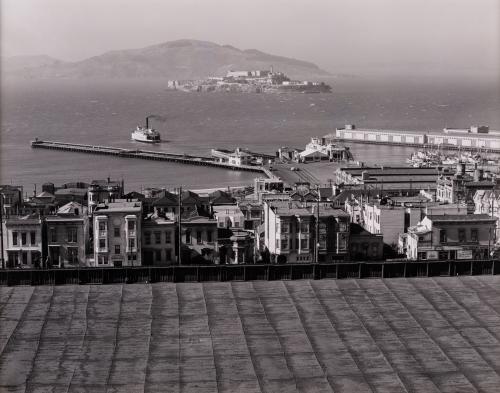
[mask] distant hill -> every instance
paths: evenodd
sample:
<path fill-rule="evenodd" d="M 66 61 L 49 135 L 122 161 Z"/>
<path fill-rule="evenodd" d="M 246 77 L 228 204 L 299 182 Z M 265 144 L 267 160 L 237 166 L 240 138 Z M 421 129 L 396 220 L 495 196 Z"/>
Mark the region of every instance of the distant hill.
<path fill-rule="evenodd" d="M 220 45 L 211 42 L 192 40 L 176 40 L 139 49 L 112 51 L 77 62 L 65 62 L 45 56 L 25 56 L 2 59 L 2 72 L 6 76 L 13 76 L 27 78 L 151 78 L 190 79 L 203 78 L 209 76 L 224 76 L 228 70 L 267 69 L 273 66 L 275 70 L 281 71 L 293 78 L 319 78 L 331 75 L 310 62 L 268 54 L 254 49 L 242 50 L 229 45 Z"/>

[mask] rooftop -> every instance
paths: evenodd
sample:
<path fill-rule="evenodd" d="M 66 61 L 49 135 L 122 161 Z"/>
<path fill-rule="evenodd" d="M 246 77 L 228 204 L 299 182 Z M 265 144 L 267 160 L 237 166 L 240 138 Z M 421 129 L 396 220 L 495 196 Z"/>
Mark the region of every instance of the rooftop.
<path fill-rule="evenodd" d="M 498 289 L 500 285 L 500 276 L 461 276 L 405 279 L 265 281 L 245 282 L 128 284 L 36 287 L 32 286 L 0 287 L 1 310 L 4 349 L 0 354 L 0 391 L 46 391 L 48 387 L 59 391 L 113 391 L 142 392 L 146 391 L 235 392 L 387 392 L 497 392 L 500 383 Z"/>
<path fill-rule="evenodd" d="M 427 218 L 434 222 L 451 222 L 482 221 L 496 221 L 496 217 L 491 217 L 486 214 L 466 214 L 462 215 L 428 215 Z"/>
<path fill-rule="evenodd" d="M 95 209 L 95 212 L 102 212 L 100 213 L 109 212 L 140 212 L 142 208 L 141 202 L 137 201 L 132 201 L 124 199 L 116 199 L 112 202 L 107 202 L 98 204 Z"/>

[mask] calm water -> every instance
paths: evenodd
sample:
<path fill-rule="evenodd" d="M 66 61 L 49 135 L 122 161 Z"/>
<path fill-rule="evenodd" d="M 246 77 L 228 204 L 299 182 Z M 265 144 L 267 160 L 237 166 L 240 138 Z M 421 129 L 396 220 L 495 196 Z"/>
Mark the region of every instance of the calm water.
<path fill-rule="evenodd" d="M 331 81 L 335 91 L 331 94 L 268 95 L 264 94 L 191 94 L 167 91 L 162 83 L 154 82 L 114 82 L 42 81 L 4 82 L 2 86 L 1 155 L 0 183 L 22 184 L 28 189 L 47 181 L 57 184 L 75 180 L 88 181 L 109 176 L 116 178 L 124 177 L 127 190 L 140 190 L 142 186 L 207 188 L 251 183 L 254 174 L 210 168 L 32 149 L 29 142 L 35 138 L 106 145 L 129 148 L 145 148 L 142 144 L 130 140 L 130 131 L 150 113 L 165 116 L 167 121 L 153 123 L 167 141 L 149 149 L 209 155 L 211 147 L 233 148 L 239 146 L 273 154 L 279 146 L 303 147 L 312 136 L 323 135 L 346 123 L 353 123 L 359 126 L 414 130 L 439 130 L 446 126 L 467 127 L 473 124 L 485 124 L 500 130 L 500 101 L 498 85 L 428 81 L 372 81 L 364 79 L 340 79 Z M 402 164 L 413 150 L 406 148 L 353 144 L 351 148 L 357 160 L 373 163 Z"/>

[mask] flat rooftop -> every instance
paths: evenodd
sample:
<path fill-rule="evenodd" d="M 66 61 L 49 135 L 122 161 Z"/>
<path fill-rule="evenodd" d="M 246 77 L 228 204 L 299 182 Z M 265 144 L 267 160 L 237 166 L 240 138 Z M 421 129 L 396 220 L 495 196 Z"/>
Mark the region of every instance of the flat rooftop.
<path fill-rule="evenodd" d="M 0 391 L 18 392 L 31 391 L 93 392 L 115 391 L 138 392 L 318 392 L 497 392 L 500 385 L 500 276 L 463 276 L 440 278 L 247 282 L 20 287 L 0 287 Z"/>

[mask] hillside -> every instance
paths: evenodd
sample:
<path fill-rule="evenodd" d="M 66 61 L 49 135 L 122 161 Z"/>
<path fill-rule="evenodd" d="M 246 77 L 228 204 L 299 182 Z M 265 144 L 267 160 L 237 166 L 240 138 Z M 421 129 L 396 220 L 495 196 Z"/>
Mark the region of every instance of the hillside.
<path fill-rule="evenodd" d="M 221 76 L 231 69 L 269 69 L 271 65 L 276 70 L 284 72 L 293 78 L 321 78 L 331 74 L 321 69 L 317 65 L 305 61 L 268 54 L 255 49 L 241 50 L 229 45 L 220 45 L 211 42 L 191 40 L 177 40 L 138 49 L 112 51 L 77 62 L 65 62 L 42 56 L 24 57 L 24 62 L 17 58 L 2 59 L 3 71 L 6 76 L 12 76 L 28 78 L 148 78 L 189 79 L 203 78 L 212 75 Z"/>

